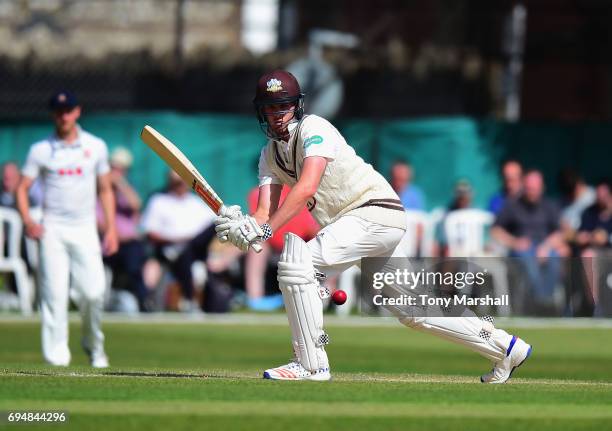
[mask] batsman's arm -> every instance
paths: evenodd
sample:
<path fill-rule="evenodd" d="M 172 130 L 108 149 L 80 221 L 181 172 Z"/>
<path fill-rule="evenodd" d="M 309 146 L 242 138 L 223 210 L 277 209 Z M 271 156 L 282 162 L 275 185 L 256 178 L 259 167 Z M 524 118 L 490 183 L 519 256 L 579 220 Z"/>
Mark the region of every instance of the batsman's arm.
<path fill-rule="evenodd" d="M 299 179 L 288 194 L 282 205 L 271 216 L 268 222 L 273 232 L 281 227 L 302 211 L 309 199 L 315 195 L 318 189 L 323 174 L 324 174 L 327 164 L 327 158 L 316 156 L 304 158 L 304 165 Z"/>
<path fill-rule="evenodd" d="M 259 225 L 266 223 L 277 210 L 279 205 L 282 186 L 281 184 L 268 184 L 259 187 L 259 194 L 257 208 L 253 216 L 255 218 Z"/>

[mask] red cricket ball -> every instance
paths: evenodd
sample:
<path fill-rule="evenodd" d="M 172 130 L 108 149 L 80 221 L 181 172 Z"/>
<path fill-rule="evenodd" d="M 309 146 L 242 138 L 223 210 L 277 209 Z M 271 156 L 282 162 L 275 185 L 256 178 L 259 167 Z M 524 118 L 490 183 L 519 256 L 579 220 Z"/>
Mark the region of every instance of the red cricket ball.
<path fill-rule="evenodd" d="M 347 299 L 347 295 L 345 291 L 341 290 L 336 290 L 332 295 L 332 299 L 335 304 L 337 305 L 341 305 L 345 303 Z"/>

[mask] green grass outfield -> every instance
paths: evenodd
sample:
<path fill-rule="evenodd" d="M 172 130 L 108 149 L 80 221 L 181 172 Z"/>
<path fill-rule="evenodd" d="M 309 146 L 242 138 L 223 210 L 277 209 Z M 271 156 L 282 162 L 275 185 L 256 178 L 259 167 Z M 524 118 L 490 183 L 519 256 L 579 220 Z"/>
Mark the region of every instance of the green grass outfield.
<path fill-rule="evenodd" d="M 568 325 L 553 321 L 532 328 L 520 327 L 515 332 L 534 344 L 533 356 L 507 385 L 481 385 L 477 377 L 490 368 L 487 361 L 465 349 L 380 319 L 331 319 L 327 328 L 333 342 L 328 347 L 334 378 L 333 382 L 273 382 L 260 379 L 262 369 L 280 364 L 289 358 L 289 331 L 282 315 L 259 319 L 251 316 L 208 321 L 181 322 L 178 316 L 159 320 L 106 322 L 104 326 L 112 368 L 100 371 L 90 369 L 79 346 L 78 319 L 71 324 L 73 363 L 69 368 L 50 368 L 41 362 L 38 320 L 0 318 L 0 408 L 4 429 L 189 430 L 321 430 L 326 429 L 469 430 L 535 430 L 612 429 L 612 326 Z M 8 411 L 60 411 L 69 412 L 67 425 L 7 425 L 6 418 Z"/>

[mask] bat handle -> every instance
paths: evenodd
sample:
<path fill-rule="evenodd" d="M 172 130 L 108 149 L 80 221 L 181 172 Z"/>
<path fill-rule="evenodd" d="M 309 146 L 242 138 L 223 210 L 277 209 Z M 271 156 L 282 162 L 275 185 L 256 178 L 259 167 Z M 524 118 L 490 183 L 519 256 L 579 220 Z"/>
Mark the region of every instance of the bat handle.
<path fill-rule="evenodd" d="M 250 245 L 250 248 L 256 252 L 256 253 L 260 253 L 262 251 L 262 247 L 261 244 L 257 243 L 254 243 Z"/>

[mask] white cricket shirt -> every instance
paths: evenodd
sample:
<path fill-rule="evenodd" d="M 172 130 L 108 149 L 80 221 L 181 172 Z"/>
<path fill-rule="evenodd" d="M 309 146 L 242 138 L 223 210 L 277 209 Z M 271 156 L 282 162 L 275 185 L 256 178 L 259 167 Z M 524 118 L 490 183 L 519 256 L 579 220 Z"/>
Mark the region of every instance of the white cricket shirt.
<path fill-rule="evenodd" d="M 387 181 L 369 164 L 359 157 L 334 126 L 326 120 L 315 115 L 307 115 L 297 124 L 291 124 L 289 129 L 290 137 L 288 141 L 270 140 L 261 152 L 259 164 L 259 186 L 270 184 L 285 184 L 292 186 L 296 184 L 301 173 L 305 158 L 314 156 L 325 157 L 328 162 L 316 193 L 307 204 L 308 209 L 320 226 L 324 227 L 337 220 L 345 214 L 350 214 L 386 226 L 405 229 L 406 224 L 404 210 L 400 200 Z"/>
<path fill-rule="evenodd" d="M 193 238 L 213 222 L 215 215 L 212 210 L 193 194 L 189 192 L 182 196 L 169 193 L 160 193 L 152 196 L 145 209 L 142 220 L 142 228 L 146 233 L 154 232 L 171 241 L 180 241 Z"/>
<path fill-rule="evenodd" d="M 32 145 L 22 170 L 22 174 L 32 179 L 40 178 L 44 192 L 43 201 L 43 220 L 68 224 L 83 223 L 95 223 L 95 211 L 97 191 L 97 177 L 109 173 L 108 152 L 106 145 L 102 139 L 82 130 L 79 126 L 77 138 L 73 143 L 67 143 L 58 138 L 55 134 Z"/>

